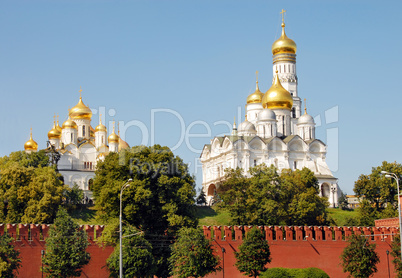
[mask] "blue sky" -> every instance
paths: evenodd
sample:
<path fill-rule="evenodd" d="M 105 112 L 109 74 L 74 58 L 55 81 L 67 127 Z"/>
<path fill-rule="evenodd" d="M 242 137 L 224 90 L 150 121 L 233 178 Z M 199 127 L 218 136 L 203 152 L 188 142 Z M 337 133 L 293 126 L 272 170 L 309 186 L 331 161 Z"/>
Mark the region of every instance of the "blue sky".
<path fill-rule="evenodd" d="M 201 186 L 201 168 L 196 165 L 200 150 L 213 136 L 230 132 L 224 122 L 232 123 L 240 108 L 243 117 L 246 98 L 255 88 L 255 70 L 259 71 L 260 89 L 265 92 L 270 86 L 272 75 L 271 45 L 280 36 L 281 9 L 287 10 L 285 19 L 287 35 L 297 43 L 297 65 L 300 98 L 307 98 L 308 113 L 321 119 L 321 125 L 317 127 L 317 137 L 328 143 L 328 161 L 343 190 L 351 195 L 355 180 L 363 173 L 367 174 L 384 160 L 402 162 L 400 107 L 402 99 L 400 90 L 401 70 L 401 1 L 392 1 L 225 1 L 88 1 L 14 1 L 0 1 L 0 123 L 2 134 L 0 138 L 0 156 L 22 149 L 32 125 L 34 138 L 42 149 L 46 146 L 47 132 L 51 129 L 54 113 L 59 113 L 61 122 L 67 119 L 68 110 L 78 102 L 78 90 L 82 85 L 84 102 L 94 110 L 93 127 L 98 124 L 98 111 L 105 111 L 107 125 L 114 119 L 130 126 L 125 133 L 127 142 L 131 145 L 156 143 L 173 147 L 180 145 L 173 151 L 188 163 L 197 180 L 197 186 Z M 209 126 L 211 135 L 181 138 L 183 126 L 187 133 L 205 134 Z"/>

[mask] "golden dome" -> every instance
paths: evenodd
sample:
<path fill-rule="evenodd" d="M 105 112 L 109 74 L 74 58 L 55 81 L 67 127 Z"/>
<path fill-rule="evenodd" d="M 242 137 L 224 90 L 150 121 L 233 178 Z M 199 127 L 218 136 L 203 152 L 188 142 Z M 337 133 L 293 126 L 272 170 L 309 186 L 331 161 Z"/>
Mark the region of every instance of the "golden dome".
<path fill-rule="evenodd" d="M 100 115 L 99 124 L 97 127 L 96 125 L 95 132 L 104 131 L 102 132 L 107 132 L 107 130 L 106 126 L 103 125 L 101 121 L 101 117 Z"/>
<path fill-rule="evenodd" d="M 260 90 L 258 84 L 258 78 L 257 76 L 256 85 L 256 89 L 254 93 L 250 94 L 247 98 L 247 104 L 256 103 L 261 103 L 262 99 L 264 95 Z M 255 73 L 258 74 L 258 71 Z"/>
<path fill-rule="evenodd" d="M 60 139 L 61 137 L 61 131 L 58 130 L 55 122 L 54 121 L 53 127 L 48 133 L 48 139 Z"/>
<path fill-rule="evenodd" d="M 119 145 L 118 150 L 121 151 L 123 149 L 129 149 L 130 147 L 127 142 L 123 140 L 119 137 Z"/>
<path fill-rule="evenodd" d="M 31 129 L 30 138 L 24 145 L 25 152 L 26 151 L 37 151 L 38 148 L 38 144 L 32 139 L 32 131 Z"/>
<path fill-rule="evenodd" d="M 296 43 L 292 40 L 286 36 L 285 29 L 285 24 L 286 23 L 282 22 L 282 34 L 280 38 L 273 43 L 272 48 L 272 54 L 274 55 L 278 54 L 287 53 L 296 54 L 297 48 Z"/>
<path fill-rule="evenodd" d="M 69 116 L 68 120 L 65 121 L 62 126 L 62 129 L 69 128 L 78 129 L 78 127 L 76 123 L 72 120 L 71 120 Z"/>
<path fill-rule="evenodd" d="M 119 139 L 120 139 L 118 135 L 115 132 L 115 128 L 113 125 L 113 130 L 111 134 L 109 135 L 108 140 L 109 143 L 119 143 Z"/>
<path fill-rule="evenodd" d="M 263 98 L 262 100 L 262 104 L 264 108 L 275 109 L 291 109 L 293 105 L 293 99 L 290 93 L 281 85 L 277 72 L 276 73 L 273 84 L 270 89 L 265 93 Z"/>
<path fill-rule="evenodd" d="M 62 131 L 62 127 L 60 127 L 58 118 L 57 121 L 56 129 L 61 133 Z"/>
<path fill-rule="evenodd" d="M 75 119 L 88 119 L 90 120 L 92 116 L 92 112 L 90 108 L 83 103 L 82 99 L 81 95 L 78 104 L 71 109 L 70 108 L 69 114 L 70 118 L 74 120 Z"/>

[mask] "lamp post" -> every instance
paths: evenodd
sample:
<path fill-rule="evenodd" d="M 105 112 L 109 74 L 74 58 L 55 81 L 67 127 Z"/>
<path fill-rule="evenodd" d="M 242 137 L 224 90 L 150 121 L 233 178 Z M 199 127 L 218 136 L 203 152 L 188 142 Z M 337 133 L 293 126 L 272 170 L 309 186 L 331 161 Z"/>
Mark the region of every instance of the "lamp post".
<path fill-rule="evenodd" d="M 386 178 L 394 178 L 397 184 L 398 203 L 398 205 L 399 224 L 400 241 L 401 257 L 401 262 L 402 260 L 402 230 L 401 211 L 400 201 L 399 184 L 399 177 L 394 173 L 389 172 L 385 171 L 381 171 L 381 174 L 385 175 Z"/>
<path fill-rule="evenodd" d="M 119 235 L 120 241 L 119 245 L 120 249 L 119 260 L 119 277 L 122 278 L 123 276 L 123 271 L 122 252 L 122 194 L 125 188 L 127 188 L 132 180 L 131 178 L 122 186 L 120 194 L 120 206 L 119 225 Z"/>

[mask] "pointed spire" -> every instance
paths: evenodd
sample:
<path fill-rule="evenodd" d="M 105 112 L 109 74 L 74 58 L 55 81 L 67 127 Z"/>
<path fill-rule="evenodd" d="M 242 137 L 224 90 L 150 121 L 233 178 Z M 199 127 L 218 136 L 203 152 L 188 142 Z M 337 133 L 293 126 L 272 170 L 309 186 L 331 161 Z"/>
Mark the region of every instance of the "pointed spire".
<path fill-rule="evenodd" d="M 30 129 L 30 138 L 32 141 L 32 126 Z"/>
<path fill-rule="evenodd" d="M 258 71 L 256 71 L 256 91 L 260 91 L 258 84 Z"/>
<path fill-rule="evenodd" d="M 99 119 L 99 125 L 103 124 L 102 123 L 101 118 L 102 118 L 102 114 L 100 112 Z"/>
<path fill-rule="evenodd" d="M 80 90 L 79 91 L 80 95 L 80 99 L 82 99 L 82 89 L 80 85 Z"/>
<path fill-rule="evenodd" d="M 232 132 L 232 136 L 237 136 L 237 133 L 236 120 L 234 116 L 234 120 Z"/>
<path fill-rule="evenodd" d="M 305 105 L 304 109 L 306 115 L 307 113 L 306 102 L 306 98 L 304 98 L 304 107 Z"/>

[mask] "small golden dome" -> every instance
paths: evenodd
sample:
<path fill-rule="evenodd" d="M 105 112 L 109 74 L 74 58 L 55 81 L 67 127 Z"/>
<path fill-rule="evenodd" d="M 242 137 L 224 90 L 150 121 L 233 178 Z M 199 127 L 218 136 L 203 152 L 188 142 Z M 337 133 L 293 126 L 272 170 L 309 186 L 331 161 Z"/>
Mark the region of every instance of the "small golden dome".
<path fill-rule="evenodd" d="M 274 55 L 283 53 L 287 53 L 296 54 L 297 48 L 296 43 L 292 40 L 286 36 L 285 29 L 285 24 L 286 23 L 282 22 L 282 34 L 280 38 L 273 43 L 272 48 L 272 54 Z"/>
<path fill-rule="evenodd" d="M 57 120 L 56 130 L 57 129 L 61 134 L 62 128 L 61 126 L 60 128 L 59 121 L 59 120 Z"/>
<path fill-rule="evenodd" d="M 293 105 L 293 99 L 291 94 L 281 85 L 277 72 L 276 73 L 273 84 L 270 89 L 265 93 L 263 98 L 262 100 L 262 104 L 264 108 L 275 109 L 291 109 Z"/>
<path fill-rule="evenodd" d="M 83 103 L 82 99 L 81 95 L 78 104 L 71 109 L 70 108 L 69 114 L 70 118 L 74 120 L 75 119 L 88 119 L 90 120 L 92 116 L 92 112 L 90 108 Z"/>
<path fill-rule="evenodd" d="M 118 150 L 121 151 L 123 149 L 129 149 L 130 147 L 127 142 L 123 140 L 119 137 L 119 145 Z"/>
<path fill-rule="evenodd" d="M 68 120 L 65 121 L 62 126 L 62 129 L 69 128 L 78 129 L 78 127 L 76 123 L 72 120 L 71 120 L 69 116 Z"/>
<path fill-rule="evenodd" d="M 26 151 L 37 151 L 38 147 L 38 144 L 33 140 L 32 135 L 32 131 L 31 129 L 30 138 L 24 145 L 25 152 Z"/>
<path fill-rule="evenodd" d="M 256 84 L 256 89 L 254 93 L 250 94 L 247 98 L 247 104 L 256 103 L 261 103 L 262 99 L 264 95 L 260 90 L 258 84 L 258 79 L 257 77 Z M 255 73 L 258 74 L 258 71 Z"/>
<path fill-rule="evenodd" d="M 115 128 L 113 125 L 113 130 L 111 134 L 109 135 L 108 140 L 109 143 L 119 143 L 119 139 L 120 139 L 118 135 L 115 132 Z"/>
<path fill-rule="evenodd" d="M 53 127 L 48 133 L 48 139 L 60 139 L 61 137 L 61 131 L 58 130 L 55 122 L 54 121 Z"/>
<path fill-rule="evenodd" d="M 95 132 L 104 131 L 102 132 L 107 132 L 107 130 L 106 126 L 103 125 L 101 121 L 101 117 L 99 120 L 99 124 L 97 127 L 96 125 Z"/>

